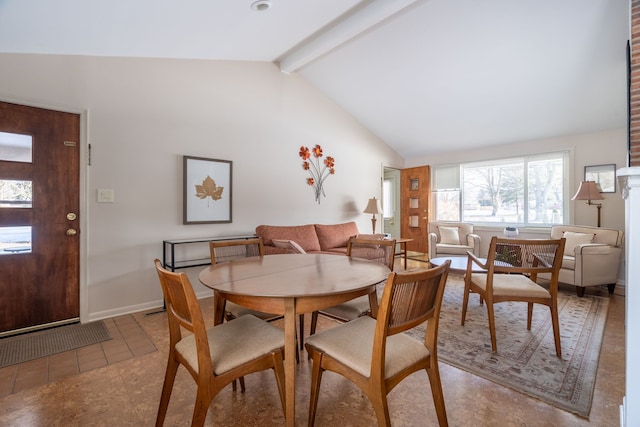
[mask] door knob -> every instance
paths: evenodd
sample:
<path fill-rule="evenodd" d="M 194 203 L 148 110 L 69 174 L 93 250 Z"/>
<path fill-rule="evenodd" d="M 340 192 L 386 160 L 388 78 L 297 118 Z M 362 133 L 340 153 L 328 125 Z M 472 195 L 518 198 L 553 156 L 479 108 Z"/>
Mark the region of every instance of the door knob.
<path fill-rule="evenodd" d="M 70 229 L 66 230 L 66 235 L 69 236 L 73 236 L 77 234 L 77 230 L 75 229 Z"/>

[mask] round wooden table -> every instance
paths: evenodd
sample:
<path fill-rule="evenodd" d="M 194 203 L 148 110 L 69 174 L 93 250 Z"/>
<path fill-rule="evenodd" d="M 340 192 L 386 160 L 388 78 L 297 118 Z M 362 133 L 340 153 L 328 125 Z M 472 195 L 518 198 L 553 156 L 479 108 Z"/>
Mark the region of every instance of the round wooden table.
<path fill-rule="evenodd" d="M 378 307 L 376 292 L 376 285 L 386 280 L 390 271 L 385 265 L 361 259 L 351 258 L 341 255 L 309 254 L 282 254 L 238 259 L 210 266 L 200 273 L 199 280 L 205 286 L 214 290 L 214 311 L 215 325 L 223 322 L 225 299 L 257 311 L 284 315 L 285 333 L 285 417 L 287 426 L 295 426 L 295 377 L 296 315 L 315 311 L 344 302 L 363 295 L 369 295 L 372 313 L 376 314 Z"/>

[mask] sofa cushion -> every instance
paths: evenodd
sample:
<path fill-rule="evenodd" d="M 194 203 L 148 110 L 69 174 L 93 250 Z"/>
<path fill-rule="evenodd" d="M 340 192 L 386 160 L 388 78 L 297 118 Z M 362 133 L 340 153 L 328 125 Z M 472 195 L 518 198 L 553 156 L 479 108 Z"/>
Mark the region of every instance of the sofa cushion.
<path fill-rule="evenodd" d="M 563 237 L 563 233 L 567 231 L 590 234 L 594 234 L 593 243 L 597 243 L 606 244 L 612 246 L 621 246 L 623 242 L 623 232 L 620 230 L 586 226 L 564 225 L 559 225 L 551 227 L 551 239 L 557 239 Z"/>
<path fill-rule="evenodd" d="M 256 235 L 262 238 L 264 245 L 274 246 L 272 242 L 273 239 L 292 240 L 299 244 L 306 252 L 321 250 L 317 235 L 315 226 L 312 224 L 307 225 L 293 226 L 283 226 L 259 225 L 256 229 Z"/>
<path fill-rule="evenodd" d="M 474 252 L 471 246 L 455 244 L 456 245 L 442 244 L 440 243 L 435 246 L 437 246 L 437 252 L 444 255 L 439 256 L 457 255 L 466 256 L 468 251 Z"/>
<path fill-rule="evenodd" d="M 459 231 L 458 227 L 440 226 L 438 227 L 440 234 L 440 239 L 441 237 L 440 243 L 444 244 L 453 245 L 457 245 L 461 244 L 460 240 Z"/>
<path fill-rule="evenodd" d="M 280 248 L 284 248 L 288 250 L 288 252 L 293 253 L 305 254 L 306 252 L 302 247 L 292 240 L 272 239 L 273 245 Z"/>
<path fill-rule="evenodd" d="M 340 247 L 346 247 L 350 238 L 359 234 L 356 222 L 347 222 L 349 223 L 327 225 L 317 224 L 316 223 L 315 228 L 320 247 L 324 251 Z"/>
<path fill-rule="evenodd" d="M 592 243 L 594 238 L 594 234 L 565 231 L 562 236 L 566 239 L 564 253 L 565 256 L 574 256 L 574 251 L 576 246 L 582 244 Z"/>

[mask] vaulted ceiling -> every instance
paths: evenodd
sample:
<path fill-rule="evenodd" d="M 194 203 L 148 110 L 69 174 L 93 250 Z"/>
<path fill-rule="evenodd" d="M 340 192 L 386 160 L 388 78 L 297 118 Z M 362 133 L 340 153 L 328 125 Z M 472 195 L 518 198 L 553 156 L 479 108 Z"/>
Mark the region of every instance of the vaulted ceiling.
<path fill-rule="evenodd" d="M 137 0 L 133 1 L 75 0 L 0 0 L 0 52 L 261 61 L 275 62 L 285 73 L 299 73 L 404 157 L 627 127 L 626 45 L 629 32 L 629 6 L 626 0 L 215 0 Z"/>

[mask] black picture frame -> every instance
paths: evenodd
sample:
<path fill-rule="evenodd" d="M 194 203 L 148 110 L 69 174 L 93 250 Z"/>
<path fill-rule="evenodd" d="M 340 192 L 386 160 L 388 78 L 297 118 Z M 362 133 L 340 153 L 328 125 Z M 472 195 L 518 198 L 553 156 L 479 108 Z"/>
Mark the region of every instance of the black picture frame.
<path fill-rule="evenodd" d="M 605 164 L 603 165 L 595 165 L 585 166 L 584 171 L 584 181 L 595 181 L 600 193 L 616 193 L 616 164 Z"/>
<path fill-rule="evenodd" d="M 199 224 L 232 223 L 232 161 L 208 158 L 188 156 L 183 156 L 183 224 Z"/>

